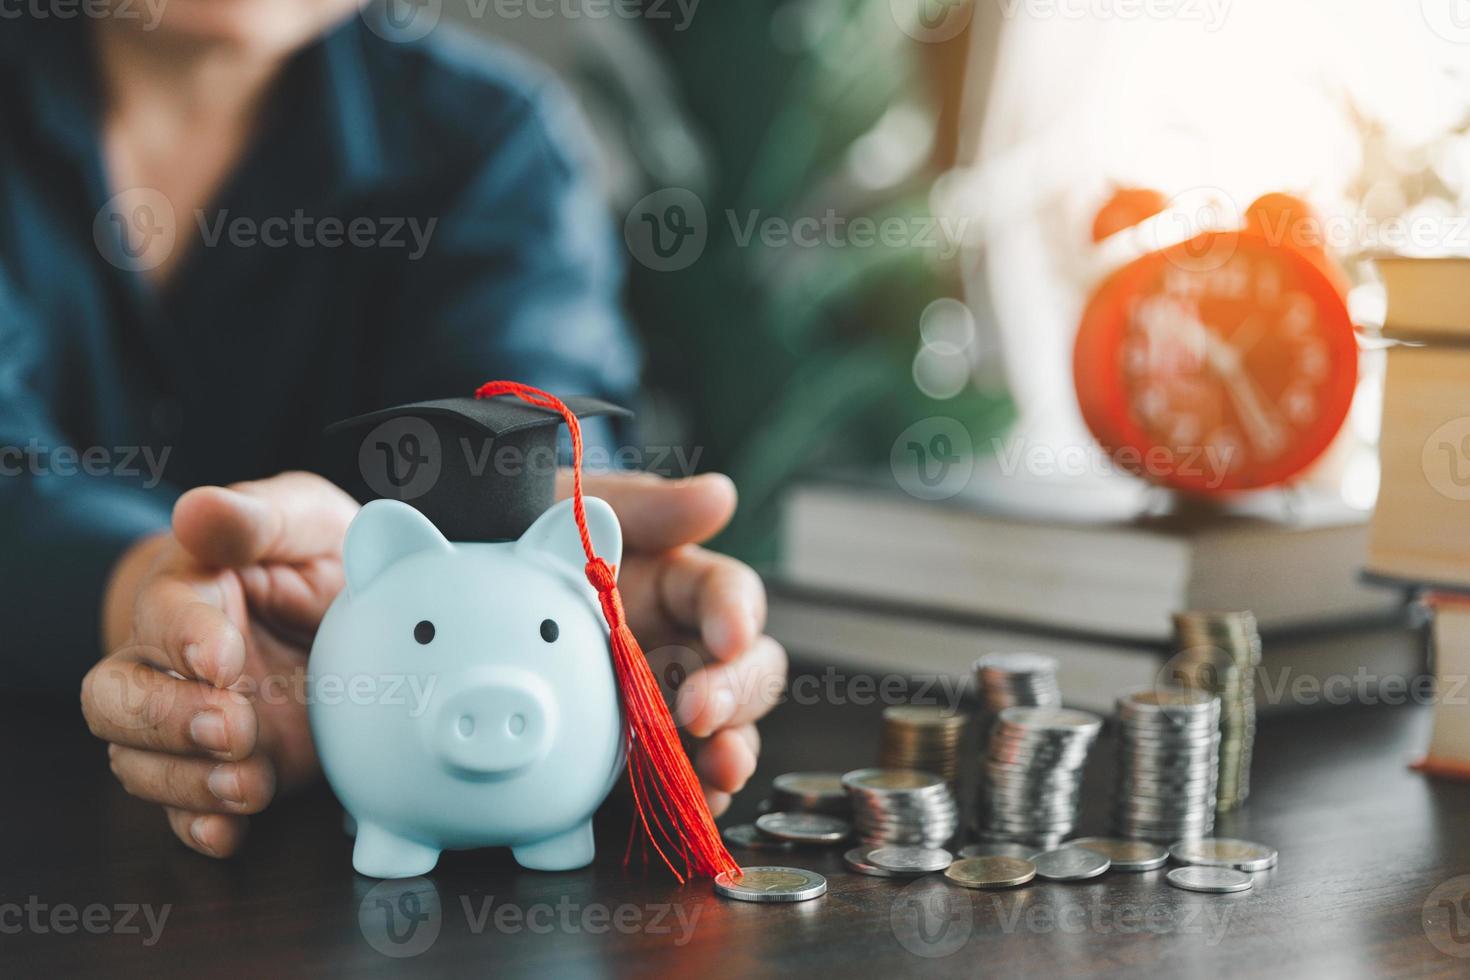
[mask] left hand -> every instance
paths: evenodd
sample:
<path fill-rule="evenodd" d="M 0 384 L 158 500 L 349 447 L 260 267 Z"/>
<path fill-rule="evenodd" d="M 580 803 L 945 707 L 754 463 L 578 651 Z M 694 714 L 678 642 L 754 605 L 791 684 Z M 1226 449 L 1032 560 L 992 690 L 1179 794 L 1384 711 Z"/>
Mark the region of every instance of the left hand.
<path fill-rule="evenodd" d="M 693 759 L 712 812 L 718 816 L 755 771 L 761 741 L 754 723 L 777 702 L 784 686 L 788 657 L 779 643 L 764 634 L 766 603 L 762 581 L 748 565 L 698 546 L 723 529 L 736 509 L 734 484 L 722 474 L 706 474 L 679 481 L 638 473 L 591 473 L 584 475 L 584 492 L 609 502 L 621 522 L 625 549 L 619 571 L 619 584 L 632 629 L 648 654 L 670 644 L 702 651 L 711 662 L 690 674 L 678 691 L 674 712 L 676 722 L 692 736 L 705 739 Z M 558 479 L 558 498 L 571 495 L 571 472 L 563 470 Z"/>

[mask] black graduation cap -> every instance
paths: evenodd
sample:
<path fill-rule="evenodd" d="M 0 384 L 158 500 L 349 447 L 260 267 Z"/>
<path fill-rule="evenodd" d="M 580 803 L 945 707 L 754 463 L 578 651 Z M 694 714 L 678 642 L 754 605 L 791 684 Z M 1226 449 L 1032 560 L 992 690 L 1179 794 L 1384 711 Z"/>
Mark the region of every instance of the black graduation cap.
<path fill-rule="evenodd" d="M 515 540 L 554 502 L 558 436 L 563 419 L 557 412 L 530 405 L 515 397 L 490 398 L 460 397 L 417 402 L 379 410 L 334 423 L 325 430 L 337 443 L 354 436 L 357 468 L 368 492 L 353 488 L 359 499 L 386 498 L 404 501 L 423 512 L 451 542 Z M 632 415 L 628 410 L 594 398 L 573 396 L 563 401 L 579 417 Z"/>

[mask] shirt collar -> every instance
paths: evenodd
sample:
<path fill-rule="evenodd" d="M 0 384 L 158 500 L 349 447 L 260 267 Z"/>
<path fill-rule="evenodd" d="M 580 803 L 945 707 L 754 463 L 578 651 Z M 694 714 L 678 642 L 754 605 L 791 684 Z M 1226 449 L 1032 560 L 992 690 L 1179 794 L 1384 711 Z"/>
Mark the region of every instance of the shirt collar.
<path fill-rule="evenodd" d="M 363 26 L 356 15 L 301 52 L 280 81 L 277 99 L 304 108 L 303 118 L 325 137 L 336 177 L 344 187 L 361 187 L 382 177 L 385 159 L 372 78 L 368 69 Z M 78 159 L 90 160 L 99 156 L 100 82 L 85 25 L 80 22 L 32 19 L 24 32 L 12 23 L 0 39 L 0 57 L 21 68 L 37 129 Z"/>

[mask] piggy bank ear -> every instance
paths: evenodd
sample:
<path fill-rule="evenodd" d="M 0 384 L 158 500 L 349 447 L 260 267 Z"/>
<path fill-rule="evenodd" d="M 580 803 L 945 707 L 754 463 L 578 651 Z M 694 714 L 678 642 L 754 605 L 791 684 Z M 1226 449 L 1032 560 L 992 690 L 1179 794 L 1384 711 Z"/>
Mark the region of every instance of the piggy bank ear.
<path fill-rule="evenodd" d="M 517 552 L 550 559 L 560 565 L 580 582 L 585 580 L 586 555 L 582 547 L 574 516 L 573 501 L 568 499 L 556 504 L 541 515 L 516 543 Z M 584 497 L 586 517 L 595 553 L 609 564 L 616 565 L 621 561 L 622 539 L 620 524 L 610 505 L 596 497 Z"/>
<path fill-rule="evenodd" d="M 427 551 L 449 552 L 453 548 L 428 518 L 416 509 L 400 501 L 381 499 L 366 504 L 350 524 L 343 548 L 344 570 L 348 589 L 354 594 L 364 590 L 388 567 L 408 556 Z"/>

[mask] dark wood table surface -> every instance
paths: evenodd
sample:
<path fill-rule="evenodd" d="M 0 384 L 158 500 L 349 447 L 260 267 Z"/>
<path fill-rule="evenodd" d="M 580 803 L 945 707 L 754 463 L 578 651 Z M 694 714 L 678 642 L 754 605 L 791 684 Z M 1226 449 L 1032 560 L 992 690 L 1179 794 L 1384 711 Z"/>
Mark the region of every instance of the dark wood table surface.
<path fill-rule="evenodd" d="M 715 898 L 707 881 L 679 888 L 662 872 L 624 872 L 619 861 L 627 814 L 612 808 L 599 818 L 600 857 L 590 870 L 553 874 L 519 871 L 502 850 L 450 854 L 427 879 L 386 886 L 353 874 L 339 809 L 325 788 L 281 803 L 256 820 L 245 852 L 226 863 L 195 856 L 173 840 L 158 809 L 130 799 L 112 782 L 102 746 L 88 736 L 74 701 L 1 698 L 0 976 L 414 975 L 640 976 L 663 970 L 706 977 L 787 975 L 829 978 L 876 975 L 1099 976 L 1470 976 L 1470 895 L 1470 844 L 1470 785 L 1428 781 L 1405 767 L 1427 736 L 1427 708 L 1337 708 L 1262 722 L 1251 800 L 1220 829 L 1279 847 L 1281 864 L 1246 894 L 1208 897 L 1167 887 L 1162 872 L 1110 875 L 1080 884 L 1037 883 L 1011 892 L 963 892 L 932 878 L 912 883 L 849 874 L 836 850 L 800 850 L 777 859 L 827 874 L 831 889 L 823 899 L 789 906 L 744 904 Z M 787 700 L 769 718 L 760 769 L 731 816 L 748 820 L 776 774 L 797 769 L 844 769 L 872 763 L 877 753 L 879 705 L 840 683 L 838 695 Z M 1112 759 L 1105 738 L 1089 769 L 1082 830 L 1103 832 Z"/>

